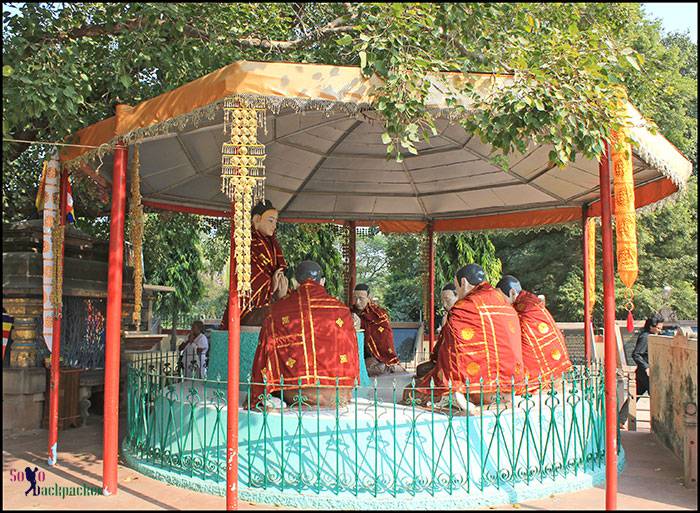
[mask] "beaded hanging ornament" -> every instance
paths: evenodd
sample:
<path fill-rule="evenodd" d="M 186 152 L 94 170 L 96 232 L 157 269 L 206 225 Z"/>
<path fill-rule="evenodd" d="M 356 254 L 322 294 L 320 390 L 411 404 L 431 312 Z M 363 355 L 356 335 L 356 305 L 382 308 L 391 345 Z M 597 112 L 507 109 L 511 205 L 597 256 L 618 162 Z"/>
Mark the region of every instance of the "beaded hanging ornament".
<path fill-rule="evenodd" d="M 419 234 L 420 240 L 419 245 L 421 258 L 420 267 L 422 287 L 422 294 L 423 316 L 424 322 L 429 323 L 431 314 L 429 302 L 430 296 L 429 270 L 430 254 L 429 234 L 427 227 Z"/>
<path fill-rule="evenodd" d="M 137 329 L 140 329 L 140 325 L 142 305 L 143 277 L 143 267 L 142 256 L 144 225 L 144 214 L 140 189 L 140 166 L 139 149 L 138 145 L 134 145 L 134 151 L 130 173 L 131 186 L 130 195 L 130 209 L 129 213 L 130 223 L 130 237 L 133 249 L 134 289 L 134 310 L 132 316 L 133 322 Z"/>
<path fill-rule="evenodd" d="M 234 232 L 236 273 L 239 296 L 243 307 L 247 306 L 251 292 L 251 258 L 250 254 L 251 236 L 251 209 L 253 204 L 264 199 L 264 172 L 265 146 L 258 143 L 257 130 L 260 125 L 266 130 L 265 104 L 263 99 L 235 97 L 225 99 L 224 106 L 224 132 L 230 134 L 230 140 L 222 145 L 222 192 L 230 198 L 234 206 Z"/>
<path fill-rule="evenodd" d="M 349 265 L 350 267 L 351 241 L 351 233 L 354 228 L 348 223 L 343 225 L 341 234 L 342 236 L 341 245 L 343 272 L 343 277 L 344 297 L 347 297 L 350 302 L 352 291 L 350 291 L 351 279 Z"/>

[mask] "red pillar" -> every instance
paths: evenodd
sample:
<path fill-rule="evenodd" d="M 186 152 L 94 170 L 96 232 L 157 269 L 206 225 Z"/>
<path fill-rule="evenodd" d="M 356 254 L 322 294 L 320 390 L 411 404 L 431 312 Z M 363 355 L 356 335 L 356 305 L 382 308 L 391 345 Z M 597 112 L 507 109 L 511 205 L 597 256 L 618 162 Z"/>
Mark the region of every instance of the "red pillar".
<path fill-rule="evenodd" d="M 356 285 L 356 221 L 350 221 L 349 225 L 350 227 L 349 250 L 349 267 L 348 271 L 349 275 L 348 300 L 348 304 L 352 306 L 353 296 L 353 292 Z"/>
<path fill-rule="evenodd" d="M 52 344 L 50 383 L 49 415 L 48 454 L 48 465 L 54 465 L 57 459 L 59 392 L 60 380 L 60 343 L 62 308 L 62 302 L 54 312 Z M 65 167 L 61 166 L 60 192 L 59 209 L 59 224 L 62 230 L 65 226 L 67 205 L 67 193 L 68 173 Z M 61 249 L 60 261 L 63 263 L 65 242 Z"/>
<path fill-rule="evenodd" d="M 112 195 L 108 271 L 108 288 L 106 325 L 104 404 L 103 449 L 103 495 L 112 495 L 117 493 L 117 474 L 119 407 L 120 339 L 122 304 L 124 230 L 126 199 L 126 178 L 128 155 L 128 149 L 120 144 L 115 148 L 112 182 Z"/>
<path fill-rule="evenodd" d="M 240 372 L 239 365 L 240 341 L 240 309 L 237 285 L 234 233 L 235 228 L 234 221 L 235 208 L 232 203 L 231 209 L 230 274 L 228 321 L 228 335 L 229 339 L 227 396 L 228 400 L 227 417 L 227 463 L 226 486 L 226 510 L 238 510 L 238 413 Z"/>
<path fill-rule="evenodd" d="M 605 409 L 606 497 L 606 510 L 613 510 L 617 509 L 617 423 L 616 373 L 617 363 L 617 351 L 615 333 L 615 305 L 613 245 L 611 218 L 610 164 L 609 158 L 610 152 L 609 143 L 605 142 L 605 154 L 601 158 L 599 167 L 601 207 L 603 263 L 604 317 L 604 347 Z"/>
<path fill-rule="evenodd" d="M 431 221 L 428 226 L 428 250 L 429 254 L 428 263 L 428 287 L 429 285 L 428 296 L 429 318 L 428 320 L 429 328 L 429 347 L 432 354 L 435 344 L 435 306 L 434 302 L 435 282 L 435 268 L 434 233 L 433 222 Z"/>
<path fill-rule="evenodd" d="M 590 360 L 592 344 L 591 335 L 591 313 L 590 308 L 589 285 L 590 277 L 588 271 L 588 263 L 589 253 L 587 240 L 589 229 L 588 222 L 587 205 L 584 205 L 582 218 L 583 234 L 583 275 L 584 309 L 584 339 L 585 361 L 587 365 L 590 364 Z"/>

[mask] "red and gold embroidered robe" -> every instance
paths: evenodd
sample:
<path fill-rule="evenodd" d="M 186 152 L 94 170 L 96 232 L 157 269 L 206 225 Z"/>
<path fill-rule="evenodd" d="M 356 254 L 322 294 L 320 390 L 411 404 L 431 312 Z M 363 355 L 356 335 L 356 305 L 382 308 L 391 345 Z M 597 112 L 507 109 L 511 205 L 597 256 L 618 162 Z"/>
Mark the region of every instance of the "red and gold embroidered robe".
<path fill-rule="evenodd" d="M 361 327 L 364 331 L 365 350 L 364 353 L 365 358 L 372 356 L 387 366 L 399 364 L 399 360 L 395 350 L 393 333 L 388 314 L 385 310 L 377 305 L 370 302 L 363 311 L 353 310 L 360 318 L 361 322 Z"/>
<path fill-rule="evenodd" d="M 479 382 L 483 377 L 483 389 L 485 393 L 495 392 L 497 378 L 502 392 L 510 391 L 512 375 L 517 383 L 524 379 L 522 359 L 521 338 L 517 313 L 500 292 L 486 282 L 474 288 L 465 298 L 458 300 L 449 312 L 447 323 L 441 331 L 435 353 L 435 367 L 416 383 L 416 390 L 423 403 L 430 399 L 430 380 L 434 379 L 434 396 L 435 402 L 448 393 L 450 379 L 453 392 L 465 393 L 467 379 L 470 384 L 469 395 L 479 393 Z"/>
<path fill-rule="evenodd" d="M 513 305 L 519 317 L 522 340 L 523 363 L 532 389 L 537 387 L 537 377 L 541 376 L 545 384 L 553 378 L 558 378 L 573 366 L 569 359 L 564 336 L 542 301 L 536 295 L 524 290 L 519 293 Z"/>
<path fill-rule="evenodd" d="M 246 307 L 240 311 L 242 320 L 253 310 L 269 305 L 273 299 L 272 288 L 272 276 L 278 268 L 286 269 L 287 265 L 280 245 L 275 236 L 266 236 L 253 228 L 251 232 L 251 297 Z M 228 330 L 228 313 L 229 307 L 228 302 L 219 329 Z"/>
<path fill-rule="evenodd" d="M 263 376 L 267 381 L 267 394 L 280 389 L 280 377 L 284 376 L 285 390 L 292 390 L 301 382 L 302 386 L 315 386 L 317 379 L 321 386 L 333 387 L 334 393 L 337 377 L 339 387 L 352 387 L 359 378 L 359 358 L 357 340 L 350 310 L 346 305 L 329 295 L 323 286 L 311 280 L 307 280 L 286 297 L 271 305 L 269 314 L 262 326 L 252 368 L 251 404 L 257 403 L 264 391 Z"/>

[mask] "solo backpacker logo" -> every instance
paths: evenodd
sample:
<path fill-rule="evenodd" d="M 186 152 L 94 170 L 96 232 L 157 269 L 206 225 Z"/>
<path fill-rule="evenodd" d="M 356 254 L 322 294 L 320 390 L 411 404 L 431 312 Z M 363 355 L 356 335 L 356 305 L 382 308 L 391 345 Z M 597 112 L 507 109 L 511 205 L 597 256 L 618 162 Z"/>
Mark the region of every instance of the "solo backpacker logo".
<path fill-rule="evenodd" d="M 80 486 L 61 486 L 56 483 L 52 484 L 45 484 L 46 476 L 44 471 L 35 466 L 35 468 L 27 467 L 23 470 L 10 469 L 10 482 L 14 482 L 28 484 L 28 488 L 24 492 L 24 496 L 56 496 L 63 498 L 67 496 L 79 496 L 102 495 L 100 487 Z"/>

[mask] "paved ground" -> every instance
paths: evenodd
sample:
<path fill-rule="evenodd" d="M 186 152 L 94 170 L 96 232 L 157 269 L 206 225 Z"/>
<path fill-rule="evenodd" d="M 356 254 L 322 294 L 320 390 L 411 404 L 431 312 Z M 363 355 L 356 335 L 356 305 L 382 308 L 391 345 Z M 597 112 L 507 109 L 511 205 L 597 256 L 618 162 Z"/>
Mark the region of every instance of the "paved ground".
<path fill-rule="evenodd" d="M 66 509 L 81 510 L 104 509 L 138 510 L 145 509 L 223 510 L 226 504 L 223 498 L 190 491 L 158 482 L 120 465 L 118 475 L 120 492 L 112 497 L 95 496 L 77 497 L 25 496 L 26 482 L 11 482 L 12 470 L 22 472 L 26 466 L 38 467 L 46 472 L 45 485 L 101 487 L 102 460 L 101 431 L 101 417 L 90 417 L 92 423 L 82 428 L 68 430 L 61 434 L 59 464 L 50 470 L 46 464 L 46 430 L 41 430 L 8 436 L 3 433 L 3 509 Z M 682 467 L 676 457 L 661 445 L 649 431 L 647 399 L 639 401 L 640 419 L 637 432 L 623 432 L 621 439 L 627 455 L 627 466 L 619 479 L 618 508 L 647 510 L 698 509 L 696 492 L 681 486 Z M 605 509 L 605 490 L 601 487 L 574 493 L 557 495 L 541 500 L 514 505 L 506 505 L 489 509 L 558 510 L 588 510 Z M 241 509 L 268 509 L 272 507 L 241 503 Z"/>

